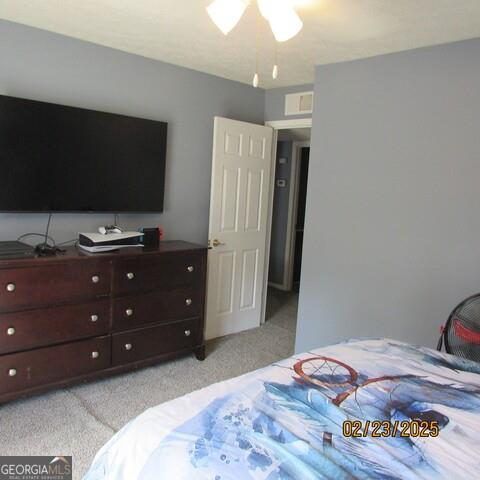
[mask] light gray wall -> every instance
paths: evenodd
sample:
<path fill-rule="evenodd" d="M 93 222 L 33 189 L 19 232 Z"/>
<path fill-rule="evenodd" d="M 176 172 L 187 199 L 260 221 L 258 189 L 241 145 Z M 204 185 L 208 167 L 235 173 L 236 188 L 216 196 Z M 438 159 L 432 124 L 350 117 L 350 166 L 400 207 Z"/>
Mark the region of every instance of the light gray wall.
<path fill-rule="evenodd" d="M 161 215 L 136 215 L 120 216 L 121 223 L 128 228 L 160 224 L 165 228 L 167 237 L 202 242 L 207 241 L 213 125 L 213 117 L 217 115 L 263 124 L 264 116 L 264 91 L 242 84 L 51 33 L 0 20 L 0 93 L 15 96 L 165 121 L 169 123 L 165 202 L 165 212 Z M 74 238 L 78 231 L 91 231 L 104 224 L 113 222 L 113 216 L 84 214 L 54 215 L 51 232 L 58 242 Z M 27 215 L 0 214 L 0 240 L 12 239 L 28 231 L 44 231 L 47 216 L 43 214 Z"/>
<path fill-rule="evenodd" d="M 265 93 L 265 121 L 280 120 L 300 118 L 311 118 L 312 114 L 308 115 L 304 114 L 285 116 L 285 95 L 298 92 L 311 91 L 313 90 L 313 84 L 308 84 L 306 85 L 299 85 L 288 87 L 284 87 L 267 90 Z"/>
<path fill-rule="evenodd" d="M 308 197 L 296 348 L 297 352 L 356 336 L 385 336 L 434 347 L 438 337 L 438 327 L 460 300 L 480 290 L 480 39 L 317 68 Z"/>
<path fill-rule="evenodd" d="M 277 159 L 275 177 L 275 187 L 272 214 L 272 225 L 269 270 L 269 281 L 281 285 L 283 284 L 285 252 L 287 233 L 288 211 L 291 183 L 292 141 L 279 141 L 277 144 Z M 277 187 L 276 182 L 279 178 L 286 180 L 286 187 Z M 285 158 L 288 162 L 284 164 L 278 163 L 280 158 Z"/>

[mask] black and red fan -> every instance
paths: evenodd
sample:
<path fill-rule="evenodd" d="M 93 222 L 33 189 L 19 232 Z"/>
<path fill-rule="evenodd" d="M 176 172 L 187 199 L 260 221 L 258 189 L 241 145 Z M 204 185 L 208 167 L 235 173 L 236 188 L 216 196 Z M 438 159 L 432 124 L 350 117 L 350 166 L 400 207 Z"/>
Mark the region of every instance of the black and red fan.
<path fill-rule="evenodd" d="M 441 351 L 443 340 L 445 343 L 445 348 L 446 352 L 461 357 L 475 361 L 480 362 L 480 294 L 476 294 L 462 301 L 453 311 L 450 315 L 446 323 L 442 328 L 442 334 L 438 343 L 437 349 Z"/>

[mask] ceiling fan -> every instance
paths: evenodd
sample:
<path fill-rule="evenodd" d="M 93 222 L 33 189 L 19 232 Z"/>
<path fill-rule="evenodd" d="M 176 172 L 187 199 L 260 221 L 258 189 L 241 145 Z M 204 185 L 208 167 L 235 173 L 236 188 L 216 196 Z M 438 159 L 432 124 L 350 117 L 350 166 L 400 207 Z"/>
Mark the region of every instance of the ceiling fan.
<path fill-rule="evenodd" d="M 292 0 L 257 0 L 257 4 L 261 14 L 269 23 L 276 41 L 281 42 L 287 41 L 297 35 L 303 27 L 303 23 L 293 7 Z M 235 27 L 243 15 L 246 9 L 250 4 L 252 0 L 215 0 L 207 7 L 207 11 L 212 20 L 222 32 L 226 35 Z"/>
<path fill-rule="evenodd" d="M 303 23 L 294 8 L 293 0 L 256 0 L 260 13 L 268 22 L 276 41 L 279 42 L 284 42 L 296 36 L 303 27 Z M 207 8 L 208 14 L 217 27 L 226 35 L 237 25 L 252 0 L 214 0 Z M 259 84 L 258 65 L 258 37 L 257 39 L 257 67 L 253 79 L 253 86 L 257 88 Z M 272 73 L 273 80 L 278 77 L 278 67 L 276 59 Z"/>

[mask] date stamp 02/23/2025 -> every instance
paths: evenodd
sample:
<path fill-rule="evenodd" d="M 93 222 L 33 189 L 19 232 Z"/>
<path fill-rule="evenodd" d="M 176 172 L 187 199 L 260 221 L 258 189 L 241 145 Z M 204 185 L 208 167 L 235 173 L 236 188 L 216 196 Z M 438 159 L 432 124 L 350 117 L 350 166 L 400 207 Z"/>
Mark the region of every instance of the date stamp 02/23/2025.
<path fill-rule="evenodd" d="M 345 437 L 349 437 L 358 438 L 370 436 L 374 438 L 389 437 L 396 437 L 397 435 L 404 438 L 413 437 L 437 437 L 439 434 L 439 426 L 437 421 L 391 421 L 387 420 L 383 421 L 376 420 L 372 421 L 368 420 L 364 421 L 356 420 L 345 420 L 342 425 L 342 432 Z"/>

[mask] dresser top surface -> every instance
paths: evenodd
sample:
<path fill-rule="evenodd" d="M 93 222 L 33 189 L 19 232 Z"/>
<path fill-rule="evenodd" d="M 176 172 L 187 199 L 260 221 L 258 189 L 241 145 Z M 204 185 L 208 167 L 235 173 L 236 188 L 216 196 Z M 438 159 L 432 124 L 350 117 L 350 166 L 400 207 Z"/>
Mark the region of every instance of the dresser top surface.
<path fill-rule="evenodd" d="M 124 248 L 114 251 L 103 253 L 90 253 L 73 246 L 65 248 L 65 252 L 53 256 L 26 258 L 10 258 L 0 259 L 0 269 L 6 268 L 30 266 L 39 266 L 43 264 L 72 262 L 80 260 L 97 259 L 110 260 L 118 258 L 125 258 L 142 255 L 154 255 L 179 252 L 200 251 L 208 250 L 206 246 L 176 240 L 174 241 L 161 241 L 159 247 L 138 247 Z"/>

